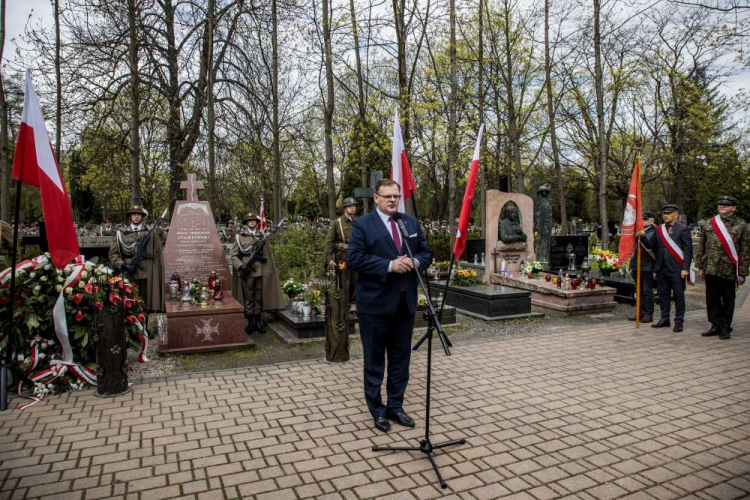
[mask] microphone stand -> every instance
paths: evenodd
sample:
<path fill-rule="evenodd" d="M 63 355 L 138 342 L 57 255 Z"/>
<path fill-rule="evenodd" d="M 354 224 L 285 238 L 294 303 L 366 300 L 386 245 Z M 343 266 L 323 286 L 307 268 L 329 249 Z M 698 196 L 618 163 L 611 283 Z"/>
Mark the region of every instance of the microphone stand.
<path fill-rule="evenodd" d="M 418 451 L 423 453 L 430 462 L 437 476 L 441 488 L 447 488 L 447 484 L 440 473 L 438 466 L 432 456 L 435 450 L 457 445 L 466 444 L 466 439 L 459 439 L 437 444 L 433 444 L 430 439 L 431 381 L 432 355 L 432 341 L 433 333 L 436 329 L 446 355 L 450 355 L 448 341 L 430 298 L 428 302 L 428 309 L 425 313 L 425 318 L 428 322 L 427 339 L 427 370 L 425 402 L 425 434 L 418 447 L 403 446 L 399 447 L 392 447 L 374 446 L 371 451 Z M 408 241 L 408 234 L 403 221 L 400 217 L 397 221 L 403 243 L 410 258 L 415 261 Z M 426 293 L 426 288 L 418 268 L 415 269 L 420 288 Z"/>

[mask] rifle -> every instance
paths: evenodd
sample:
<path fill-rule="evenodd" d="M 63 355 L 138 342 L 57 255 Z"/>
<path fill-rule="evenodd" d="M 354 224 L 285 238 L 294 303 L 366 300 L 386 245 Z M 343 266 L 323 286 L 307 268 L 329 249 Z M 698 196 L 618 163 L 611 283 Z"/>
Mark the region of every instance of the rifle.
<path fill-rule="evenodd" d="M 155 222 L 153 226 L 146 235 L 139 240 L 135 256 L 133 258 L 130 263 L 123 265 L 123 270 L 127 277 L 131 279 L 134 277 L 136 270 L 142 268 L 141 261 L 145 258 L 151 259 L 155 258 L 154 253 L 146 251 L 146 247 L 155 229 L 162 223 L 166 216 L 169 209 L 167 208 L 159 217 Z"/>
<path fill-rule="evenodd" d="M 268 260 L 262 256 L 263 249 L 267 241 L 277 232 L 280 227 L 286 223 L 287 219 L 283 218 L 278 224 L 274 225 L 271 229 L 267 231 L 263 238 L 254 244 L 249 255 L 250 255 L 248 262 L 239 269 L 239 274 L 242 279 L 244 279 L 252 272 L 252 268 L 255 262 L 265 263 Z"/>

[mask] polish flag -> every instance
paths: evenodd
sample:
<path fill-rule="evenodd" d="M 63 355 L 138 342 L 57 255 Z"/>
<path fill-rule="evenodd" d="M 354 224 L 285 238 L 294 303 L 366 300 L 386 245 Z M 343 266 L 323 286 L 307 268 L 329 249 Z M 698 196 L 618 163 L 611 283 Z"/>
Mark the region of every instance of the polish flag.
<path fill-rule="evenodd" d="M 266 219 L 265 214 L 264 203 L 264 199 L 262 196 L 261 199 L 260 210 L 259 214 L 260 222 L 260 227 L 261 231 L 265 231 L 268 225 Z"/>
<path fill-rule="evenodd" d="M 81 254 L 73 225 L 71 203 L 64 184 L 60 170 L 54 155 L 42 114 L 38 98 L 31 83 L 30 72 L 27 70 L 23 111 L 13 162 L 13 179 L 35 186 L 40 190 L 48 244 L 53 264 L 60 270 Z"/>
<path fill-rule="evenodd" d="M 641 162 L 640 157 L 637 157 L 635 166 L 632 175 L 628 197 L 626 203 L 621 229 L 621 235 L 618 248 L 618 257 L 619 265 L 622 265 L 629 261 L 635 250 L 636 234 L 643 231 L 642 202 L 640 186 L 641 166 Z"/>
<path fill-rule="evenodd" d="M 396 110 L 394 115 L 393 138 L 392 161 L 391 179 L 397 182 L 401 189 L 401 197 L 398 208 L 398 212 L 405 212 L 405 200 L 411 197 L 414 192 L 416 192 L 416 187 L 408 159 L 406 154 L 400 126 L 398 110 Z"/>
<path fill-rule="evenodd" d="M 453 251 L 456 261 L 459 261 L 464 250 L 468 232 L 475 189 L 478 176 L 478 171 L 480 163 L 480 149 L 484 127 L 483 123 L 480 127 L 476 142 L 468 180 L 463 199 Z"/>

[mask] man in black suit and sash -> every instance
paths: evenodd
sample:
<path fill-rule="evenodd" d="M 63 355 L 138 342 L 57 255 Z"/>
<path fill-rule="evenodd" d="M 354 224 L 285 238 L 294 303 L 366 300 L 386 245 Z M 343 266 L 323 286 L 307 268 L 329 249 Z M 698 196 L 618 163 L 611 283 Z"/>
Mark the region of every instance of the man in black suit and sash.
<path fill-rule="evenodd" d="M 374 197 L 376 210 L 354 220 L 348 250 L 348 265 L 350 270 L 358 273 L 357 293 L 357 310 L 364 357 L 364 387 L 365 399 L 377 429 L 388 433 L 390 419 L 403 426 L 414 427 L 415 423 L 403 410 L 404 394 L 408 383 L 412 333 L 417 302 L 417 272 L 426 268 L 432 262 L 432 253 L 416 218 L 397 212 L 401 195 L 400 186 L 394 180 L 380 180 L 376 185 Z M 415 260 L 409 258 L 398 227 L 399 219 L 405 224 L 408 243 Z M 388 359 L 387 402 L 384 406 L 381 396 L 381 387 L 386 367 L 386 354 Z"/>
<path fill-rule="evenodd" d="M 678 213 L 678 205 L 668 204 L 661 208 L 663 222 L 656 230 L 655 248 L 656 259 L 654 265 L 654 272 L 657 276 L 657 286 L 661 317 L 657 323 L 651 325 L 655 328 L 670 327 L 670 291 L 675 295 L 675 307 L 674 332 L 681 332 L 683 328 L 685 309 L 685 288 L 692 260 L 693 246 L 690 231 L 686 226 L 677 221 Z"/>

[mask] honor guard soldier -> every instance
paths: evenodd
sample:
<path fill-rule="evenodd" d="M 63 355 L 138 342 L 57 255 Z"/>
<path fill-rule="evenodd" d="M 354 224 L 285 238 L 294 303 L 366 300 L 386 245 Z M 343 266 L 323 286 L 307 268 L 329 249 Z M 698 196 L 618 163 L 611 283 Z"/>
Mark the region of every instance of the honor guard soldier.
<path fill-rule="evenodd" d="M 652 324 L 652 328 L 670 327 L 670 291 L 674 295 L 675 305 L 674 333 L 683 331 L 685 308 L 685 289 L 692 259 L 693 247 L 690 231 L 686 226 L 677 221 L 678 213 L 678 205 L 668 204 L 662 207 L 661 211 L 663 223 L 656 228 L 654 273 L 656 274 L 658 295 L 661 317 L 657 323 Z"/>
<path fill-rule="evenodd" d="M 111 217 L 107 217 L 104 222 L 104 224 L 100 227 L 99 236 L 113 236 L 116 234 L 116 230 L 113 226 Z"/>
<path fill-rule="evenodd" d="M 222 243 L 233 243 L 235 236 L 235 230 L 234 226 L 235 226 L 234 220 L 230 219 L 227 223 L 226 227 L 222 228 L 220 232 L 220 235 Z"/>
<path fill-rule="evenodd" d="M 348 267 L 348 245 L 351 234 L 353 221 L 356 215 L 357 203 L 353 197 L 344 198 L 342 206 L 345 213 L 331 223 L 328 232 L 324 249 L 327 266 L 336 283 L 327 291 L 326 302 L 326 360 L 333 362 L 343 362 L 349 360 L 349 348 L 348 337 L 350 333 L 349 316 L 350 307 L 355 301 L 356 276 Z"/>
<path fill-rule="evenodd" d="M 165 311 L 164 300 L 163 249 L 166 237 L 163 231 L 157 227 L 151 231 L 144 222 L 144 218 L 149 213 L 140 205 L 132 205 L 127 213 L 129 225 L 117 231 L 109 249 L 109 259 L 113 266 L 137 284 L 146 312 Z M 144 248 L 143 238 L 147 238 Z"/>
<path fill-rule="evenodd" d="M 264 244 L 261 251 L 256 253 L 258 245 L 264 238 L 264 234 L 259 229 L 260 218 L 252 213 L 248 213 L 243 219 L 243 225 L 236 236 L 229 255 L 234 271 L 232 278 L 232 295 L 243 305 L 247 322 L 245 331 L 249 336 L 254 330 L 264 334 L 266 327 L 262 317 L 262 311 L 283 309 L 285 305 L 278 279 L 270 244 Z"/>
<path fill-rule="evenodd" d="M 640 322 L 645 323 L 651 323 L 653 320 L 654 306 L 653 279 L 653 268 L 655 260 L 655 254 L 653 250 L 655 245 L 656 231 L 654 223 L 656 217 L 654 213 L 648 211 L 643 213 L 642 218 L 643 222 L 644 234 L 640 236 L 641 254 L 641 274 L 640 291 L 641 295 L 640 308 Z M 637 252 L 635 252 L 630 262 L 630 267 L 634 280 L 636 279 L 637 263 Z M 634 322 L 637 317 L 633 316 L 628 319 Z"/>
<path fill-rule="evenodd" d="M 750 262 L 750 229 L 746 223 L 736 215 L 736 200 L 730 196 L 721 196 L 718 200 L 718 215 L 710 219 L 701 230 L 696 262 L 701 278 L 705 280 L 707 313 L 711 328 L 701 335 L 705 337 L 716 336 L 723 340 L 730 340 L 736 293 L 736 286 L 744 284 L 748 271 L 748 262 Z"/>

